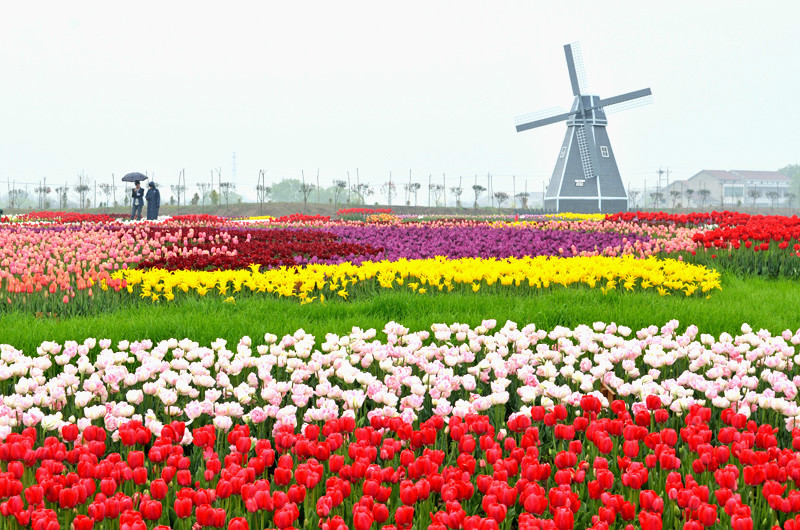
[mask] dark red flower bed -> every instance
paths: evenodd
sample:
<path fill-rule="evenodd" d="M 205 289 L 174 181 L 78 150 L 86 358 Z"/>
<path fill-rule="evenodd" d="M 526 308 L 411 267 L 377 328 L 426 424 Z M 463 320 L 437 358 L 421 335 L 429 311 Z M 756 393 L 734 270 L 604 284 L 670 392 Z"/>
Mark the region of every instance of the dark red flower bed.
<path fill-rule="evenodd" d="M 328 232 L 312 230 L 254 229 L 230 229 L 196 227 L 189 230 L 185 228 L 166 228 L 154 232 L 154 236 L 163 240 L 167 252 L 156 257 L 141 260 L 136 268 L 159 268 L 167 270 L 221 270 L 244 269 L 255 263 L 265 268 L 291 266 L 308 262 L 322 262 L 375 255 L 384 249 L 362 244 L 341 242 L 337 236 Z"/>
<path fill-rule="evenodd" d="M 365 216 L 384 213 L 387 214 L 392 214 L 393 212 L 391 208 L 349 208 L 345 209 L 341 209 L 337 211 L 337 216 Z"/>
<path fill-rule="evenodd" d="M 514 415 L 499 431 L 487 416 L 434 417 L 414 427 L 398 418 L 374 417 L 362 428 L 350 416 L 307 426 L 301 434 L 286 425 L 269 438 L 257 435 L 248 425 L 237 425 L 226 433 L 208 425 L 190 429 L 178 421 L 156 429 L 157 437 L 135 420 L 121 426 L 116 442 L 101 427 L 89 426 L 80 434 L 76 425 L 64 425 L 56 438 L 31 428 L 9 435 L 0 447 L 0 514 L 9 522 L 40 530 L 110 528 L 132 529 L 161 528 L 319 528 L 325 530 L 409 530 L 413 528 L 481 530 L 513 529 L 685 529 L 724 528 L 736 530 L 767 528 L 794 530 L 800 517 L 800 429 L 791 434 L 789 447 L 780 447 L 776 430 L 726 410 L 720 412 L 694 405 L 682 420 L 671 416 L 656 396 L 647 397 L 647 406 L 629 411 L 623 401 L 615 401 L 605 418 L 596 397 L 586 395 L 577 409 L 532 407 L 530 416 Z"/>
<path fill-rule="evenodd" d="M 316 222 L 323 223 L 330 221 L 330 216 L 316 215 L 308 215 L 296 213 L 272 219 L 270 222 L 277 223 L 286 223 L 290 224 L 299 223 L 312 223 Z"/>
<path fill-rule="evenodd" d="M 171 224 L 176 222 L 180 223 L 201 224 L 221 224 L 227 222 L 227 218 L 214 215 L 204 214 L 189 214 L 185 215 L 176 215 L 164 220 L 163 223 L 167 223 Z"/>

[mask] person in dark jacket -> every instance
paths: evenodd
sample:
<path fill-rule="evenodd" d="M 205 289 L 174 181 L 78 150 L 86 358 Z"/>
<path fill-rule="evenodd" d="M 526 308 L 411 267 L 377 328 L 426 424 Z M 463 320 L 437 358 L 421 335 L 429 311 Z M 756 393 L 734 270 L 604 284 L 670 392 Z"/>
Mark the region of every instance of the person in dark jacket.
<path fill-rule="evenodd" d="M 135 181 L 135 186 L 132 192 L 132 209 L 131 220 L 141 220 L 141 215 L 143 204 L 144 190 L 142 189 L 139 181 Z"/>
<path fill-rule="evenodd" d="M 160 193 L 153 182 L 149 182 L 149 189 L 146 194 L 145 198 L 147 202 L 147 220 L 155 220 L 157 219 L 160 206 Z"/>

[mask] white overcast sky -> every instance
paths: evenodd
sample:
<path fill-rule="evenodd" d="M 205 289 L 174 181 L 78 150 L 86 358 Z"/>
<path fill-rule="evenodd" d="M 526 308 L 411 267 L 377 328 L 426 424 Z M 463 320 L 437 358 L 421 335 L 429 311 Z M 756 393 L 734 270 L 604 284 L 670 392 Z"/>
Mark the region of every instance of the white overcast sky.
<path fill-rule="evenodd" d="M 209 178 L 211 168 L 222 167 L 224 180 L 230 179 L 234 151 L 239 188 L 255 184 L 259 168 L 267 170 L 268 180 L 319 173 L 323 186 L 359 168 L 361 179 L 381 184 L 391 170 L 395 179 L 447 178 L 448 184 L 492 172 L 496 189 L 511 185 L 511 175 L 517 175 L 517 192 L 527 178 L 529 191 L 539 190 L 551 173 L 566 126 L 559 124 L 516 134 L 513 117 L 547 107 L 570 105 L 572 97 L 562 45 L 580 40 L 590 91 L 606 97 L 645 87 L 653 88 L 654 104 L 611 115 L 608 129 L 624 180 L 636 186 L 654 178 L 658 167 L 672 168 L 674 178 L 686 178 L 702 169 L 774 169 L 800 161 L 800 37 L 800 1 L 548 2 L 422 1 L 388 2 L 168 2 L 4 2 L 0 22 L 0 180 L 74 182 L 79 170 L 102 182 L 131 171 L 147 171 L 163 184 L 172 183 L 184 167 L 189 185 Z"/>

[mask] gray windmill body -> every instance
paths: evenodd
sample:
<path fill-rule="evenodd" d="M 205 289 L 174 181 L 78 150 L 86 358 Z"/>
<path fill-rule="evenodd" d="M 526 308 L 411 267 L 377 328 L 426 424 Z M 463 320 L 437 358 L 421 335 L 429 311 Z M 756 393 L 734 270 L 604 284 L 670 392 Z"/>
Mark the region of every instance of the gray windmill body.
<path fill-rule="evenodd" d="M 574 98 L 573 104 L 569 110 L 554 108 L 518 118 L 516 128 L 519 132 L 558 122 L 566 122 L 567 129 L 554 170 L 544 197 L 544 206 L 546 210 L 561 212 L 590 213 L 613 213 L 627 210 L 628 199 L 607 132 L 607 113 L 642 105 L 652 101 L 652 94 L 649 88 L 603 99 L 596 95 L 587 94 L 584 70 L 579 46 L 574 43 L 564 46 Z"/>

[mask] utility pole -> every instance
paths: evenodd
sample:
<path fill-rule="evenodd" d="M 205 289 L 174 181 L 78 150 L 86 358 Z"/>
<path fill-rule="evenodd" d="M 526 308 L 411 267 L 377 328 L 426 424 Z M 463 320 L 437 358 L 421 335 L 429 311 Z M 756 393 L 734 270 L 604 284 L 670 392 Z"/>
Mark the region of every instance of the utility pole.
<path fill-rule="evenodd" d="M 629 181 L 628 184 L 626 196 L 628 197 L 627 206 L 629 210 L 631 206 L 630 194 L 631 190 L 631 182 Z"/>
<path fill-rule="evenodd" d="M 407 198 L 406 200 L 407 206 L 410 206 L 410 198 L 412 182 L 412 171 L 413 170 L 409 169 L 409 180 L 407 192 Z"/>
<path fill-rule="evenodd" d="M 644 181 L 644 196 L 643 209 L 646 209 L 647 205 L 647 187 L 646 178 Z"/>
<path fill-rule="evenodd" d="M 302 186 L 301 190 L 303 194 L 304 204 L 304 213 L 306 213 L 307 208 L 305 204 L 306 202 L 306 196 L 307 196 L 305 180 L 304 175 L 304 170 L 301 169 L 302 182 Z"/>
<path fill-rule="evenodd" d="M 429 174 L 429 178 L 428 195 L 428 206 L 430 209 L 431 203 L 431 174 Z"/>
<path fill-rule="evenodd" d="M 517 201 L 516 194 L 515 175 L 512 175 L 512 200 L 513 208 L 516 212 L 516 199 Z"/>
<path fill-rule="evenodd" d="M 316 177 L 317 187 L 317 203 L 320 204 L 320 195 L 319 176 L 319 168 L 318 168 Z"/>

